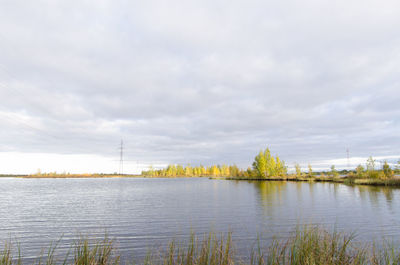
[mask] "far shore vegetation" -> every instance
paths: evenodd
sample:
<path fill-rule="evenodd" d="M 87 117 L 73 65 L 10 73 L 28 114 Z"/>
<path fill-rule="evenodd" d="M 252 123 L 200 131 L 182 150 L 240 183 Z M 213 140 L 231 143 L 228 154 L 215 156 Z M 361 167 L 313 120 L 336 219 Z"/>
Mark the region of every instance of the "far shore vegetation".
<path fill-rule="evenodd" d="M 118 254 L 115 241 L 110 239 L 106 236 L 103 240 L 92 241 L 85 238 L 79 240 L 72 244 L 67 255 L 57 254 L 57 244 L 50 246 L 48 250 L 42 250 L 36 261 L 29 264 L 45 264 L 49 265 L 62 264 L 87 265 L 130 264 L 161 265 L 231 265 L 235 264 L 264 265 L 358 265 L 366 264 L 379 265 L 400 264 L 400 250 L 398 245 L 384 240 L 368 244 L 357 242 L 354 235 L 342 233 L 335 230 L 330 231 L 317 226 L 310 225 L 298 228 L 286 239 L 274 239 L 271 243 L 264 245 L 258 241 L 254 242 L 252 250 L 247 254 L 238 256 L 231 234 L 217 236 L 214 232 L 200 237 L 192 234 L 189 239 L 179 242 L 173 241 L 160 249 L 150 248 L 144 260 L 122 261 L 124 257 Z M 24 251 L 19 245 L 16 249 L 10 242 L 6 242 L 0 250 L 0 265 L 26 264 L 23 258 Z"/>
<path fill-rule="evenodd" d="M 153 169 L 152 167 L 148 170 L 142 172 L 142 176 L 147 177 L 199 177 L 222 178 L 236 180 L 261 180 L 302 181 L 321 181 L 351 184 L 378 185 L 389 186 L 400 186 L 400 177 L 396 176 L 400 173 L 400 159 L 393 169 L 386 160 L 379 169 L 377 166 L 376 161 L 370 156 L 364 166 L 360 164 L 354 170 L 342 170 L 338 171 L 334 165 L 331 166 L 329 171 L 314 172 L 311 164 L 308 164 L 306 171 L 302 170 L 299 164 L 294 164 L 294 172 L 289 173 L 288 168 L 283 160 L 278 156 L 273 156 L 268 148 L 257 154 L 251 167 L 244 170 L 235 165 L 231 165 L 193 166 L 189 165 L 185 166 L 172 164 L 163 169 Z"/>
<path fill-rule="evenodd" d="M 140 177 L 140 175 L 124 174 L 120 174 L 116 173 L 112 174 L 94 173 L 84 173 L 80 174 L 66 173 L 62 173 L 52 172 L 44 173 L 38 172 L 34 174 L 16 175 L 10 175 L 12 174 L 2 175 L 0 173 L 0 178 L 3 177 L 9 177 L 30 178 L 111 178 L 130 177 Z"/>
<path fill-rule="evenodd" d="M 140 175 L 124 174 L 103 174 L 99 173 L 91 174 L 76 174 L 51 172 L 47 173 L 38 172 L 34 174 L 26 175 L 0 175 L 0 177 L 46 178 L 106 178 L 131 177 L 162 178 L 195 177 L 199 177 L 220 178 L 234 180 L 287 181 L 317 181 L 332 182 L 350 184 L 376 185 L 383 186 L 400 186 L 400 159 L 392 168 L 386 160 L 378 167 L 376 161 L 370 156 L 364 165 L 358 165 L 354 170 L 337 170 L 334 164 L 331 166 L 329 171 L 314 171 L 311 164 L 308 164 L 306 170 L 296 163 L 292 172 L 288 172 L 288 167 L 285 162 L 278 155 L 273 156 L 268 148 L 256 155 L 251 167 L 244 169 L 240 168 L 236 165 L 225 165 L 227 164 L 206 166 L 201 165 L 197 166 L 174 164 L 169 165 L 165 168 L 160 169 L 156 169 L 150 166 L 148 170 L 144 170 Z"/>

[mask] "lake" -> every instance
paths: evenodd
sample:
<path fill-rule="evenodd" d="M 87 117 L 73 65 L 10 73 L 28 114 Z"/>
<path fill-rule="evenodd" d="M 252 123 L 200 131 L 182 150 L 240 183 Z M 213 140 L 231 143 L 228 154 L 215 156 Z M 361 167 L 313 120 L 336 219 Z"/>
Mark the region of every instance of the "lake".
<path fill-rule="evenodd" d="M 124 261 L 133 257 L 139 262 L 150 247 L 160 247 L 172 239 L 187 239 L 192 230 L 200 236 L 211 231 L 219 233 L 232 232 L 234 243 L 238 252 L 246 254 L 259 236 L 264 243 L 268 243 L 273 237 L 286 238 L 299 224 L 319 224 L 327 228 L 356 233 L 356 240 L 368 242 L 374 239 L 378 240 L 382 238 L 399 241 L 400 237 L 400 189 L 382 187 L 360 186 L 350 186 L 330 183 L 233 181 L 202 178 L 151 179 L 135 178 L 59 179 L 34 179 L 0 178 L 0 246 L 7 240 L 18 241 L 21 245 L 25 261 L 30 261 L 38 256 L 43 248 L 47 248 L 51 242 L 59 241 L 58 251 L 66 253 L 72 241 L 83 235 L 87 235 L 91 238 L 103 238 L 105 233 L 116 240 L 118 249 Z"/>

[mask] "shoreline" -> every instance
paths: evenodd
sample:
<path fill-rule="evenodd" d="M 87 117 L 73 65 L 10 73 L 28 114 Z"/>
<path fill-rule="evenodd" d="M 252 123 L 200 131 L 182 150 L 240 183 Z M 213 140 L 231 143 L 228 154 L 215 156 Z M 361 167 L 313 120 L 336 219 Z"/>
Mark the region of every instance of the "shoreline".
<path fill-rule="evenodd" d="M 228 180 L 249 181 L 281 181 L 304 182 L 322 182 L 339 183 L 349 185 L 357 185 L 380 186 L 385 186 L 396 187 L 400 188 L 400 178 L 380 179 L 361 178 L 339 177 L 281 177 L 272 177 L 270 178 L 209 178 L 212 179 L 224 179 Z"/>

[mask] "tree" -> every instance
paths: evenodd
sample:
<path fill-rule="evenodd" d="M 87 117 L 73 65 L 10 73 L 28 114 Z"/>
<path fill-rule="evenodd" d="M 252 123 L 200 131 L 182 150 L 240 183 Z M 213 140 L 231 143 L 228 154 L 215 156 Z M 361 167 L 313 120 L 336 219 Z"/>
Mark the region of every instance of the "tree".
<path fill-rule="evenodd" d="M 238 177 L 240 173 L 239 173 L 240 171 L 238 167 L 236 166 L 238 165 L 233 164 L 235 165 L 233 165 L 229 167 L 230 175 L 233 177 Z"/>
<path fill-rule="evenodd" d="M 176 176 L 177 174 L 177 169 L 175 165 L 173 164 L 174 165 L 169 165 L 166 170 L 166 176 Z"/>
<path fill-rule="evenodd" d="M 224 176 L 229 176 L 230 174 L 229 167 L 226 165 L 222 165 L 220 168 L 221 175 Z"/>
<path fill-rule="evenodd" d="M 271 155 L 270 151 L 267 147 L 264 152 L 260 151 L 258 155 L 256 156 L 254 161 L 253 164 L 253 168 L 256 173 L 257 177 L 265 178 L 273 176 L 281 176 L 286 174 L 287 173 L 287 169 L 285 165 L 284 161 L 280 160 L 278 156 L 276 156 L 276 158 Z"/>
<path fill-rule="evenodd" d="M 298 177 L 302 176 L 300 175 L 302 174 L 300 165 L 297 163 L 295 164 L 295 168 L 296 176 Z"/>
<path fill-rule="evenodd" d="M 364 177 L 364 173 L 365 169 L 364 168 L 361 164 L 357 166 L 356 171 L 356 175 L 358 178 L 362 178 Z"/>
<path fill-rule="evenodd" d="M 149 167 L 148 174 L 149 172 L 149 176 L 154 176 L 155 174 L 155 173 L 154 169 L 152 165 L 150 165 Z"/>
<path fill-rule="evenodd" d="M 375 161 L 372 157 L 371 155 L 367 160 L 366 167 L 367 169 L 367 173 L 369 178 L 378 178 L 379 176 L 378 172 L 375 171 Z"/>
<path fill-rule="evenodd" d="M 183 166 L 178 164 L 176 167 L 177 169 L 177 176 L 184 176 L 185 174 L 185 172 Z"/>
<path fill-rule="evenodd" d="M 267 164 L 264 153 L 261 150 L 258 155 L 255 158 L 255 162 L 253 163 L 253 167 L 257 172 L 259 176 L 264 178 L 267 177 Z"/>
<path fill-rule="evenodd" d="M 312 177 L 313 173 L 312 167 L 311 164 L 308 164 L 308 172 L 309 170 L 308 175 L 310 177 Z"/>
<path fill-rule="evenodd" d="M 203 176 L 207 175 L 207 171 L 205 167 L 202 165 L 200 165 L 201 171 L 201 175 Z"/>
<path fill-rule="evenodd" d="M 191 165 L 190 167 L 190 163 L 189 165 L 185 167 L 185 176 L 192 176 L 193 175 L 193 171 Z"/>
<path fill-rule="evenodd" d="M 367 160 L 366 167 L 367 165 L 367 171 L 370 172 L 375 170 L 375 161 L 372 157 L 371 155 Z"/>
<path fill-rule="evenodd" d="M 335 177 L 339 175 L 338 174 L 337 170 L 336 170 L 334 165 L 332 165 L 331 168 L 331 173 L 330 171 L 331 176 Z"/>
<path fill-rule="evenodd" d="M 211 168 L 211 175 L 214 176 L 220 176 L 220 172 L 219 167 L 218 167 L 215 165 L 214 164 Z"/>
<path fill-rule="evenodd" d="M 276 174 L 276 163 L 275 159 L 271 154 L 269 149 L 267 148 L 264 153 L 265 158 L 266 162 L 266 166 L 267 176 L 275 176 Z"/>
<path fill-rule="evenodd" d="M 400 173 L 400 160 L 398 160 L 396 165 L 395 166 L 395 173 L 398 174 Z"/>
<path fill-rule="evenodd" d="M 388 161 L 385 161 L 383 166 L 382 167 L 383 172 L 385 177 L 388 178 L 392 177 L 393 176 L 393 172 L 390 167 L 388 163 L 386 162 Z"/>
<path fill-rule="evenodd" d="M 276 158 L 276 175 L 279 176 L 283 176 L 287 174 L 287 169 L 285 165 L 285 162 L 281 160 L 280 159 L 277 155 Z"/>

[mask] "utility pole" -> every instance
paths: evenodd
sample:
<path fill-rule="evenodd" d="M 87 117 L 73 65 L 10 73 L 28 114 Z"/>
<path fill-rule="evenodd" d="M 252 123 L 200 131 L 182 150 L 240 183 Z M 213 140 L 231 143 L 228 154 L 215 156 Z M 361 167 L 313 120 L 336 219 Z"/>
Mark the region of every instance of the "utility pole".
<path fill-rule="evenodd" d="M 124 149 L 123 145 L 123 141 L 121 138 L 120 149 L 119 147 L 120 151 L 120 159 L 119 170 L 119 174 L 122 175 L 123 175 L 123 149 Z"/>
<path fill-rule="evenodd" d="M 347 157 L 347 167 L 349 171 L 350 169 L 350 159 L 349 152 L 349 148 L 346 149 Z"/>

